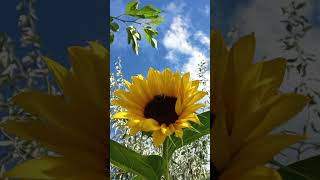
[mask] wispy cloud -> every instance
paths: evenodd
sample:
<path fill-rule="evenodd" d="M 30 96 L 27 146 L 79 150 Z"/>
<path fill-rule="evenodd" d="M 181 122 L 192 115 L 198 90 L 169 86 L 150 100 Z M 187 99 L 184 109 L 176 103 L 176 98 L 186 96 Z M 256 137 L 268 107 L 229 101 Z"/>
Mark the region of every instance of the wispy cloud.
<path fill-rule="evenodd" d="M 203 32 L 199 31 L 195 33 L 191 32 L 189 27 L 186 19 L 179 15 L 174 17 L 170 26 L 170 28 L 165 34 L 163 41 L 164 46 L 168 52 L 166 57 L 172 64 L 180 65 L 183 72 L 191 72 L 191 79 L 199 79 L 199 73 L 200 75 L 199 67 L 200 69 L 199 63 L 204 62 L 207 66 L 209 62 L 209 53 L 208 55 L 209 46 L 206 48 L 200 48 L 198 43 L 191 41 L 192 37 L 195 39 L 199 39 L 203 44 L 209 43 L 206 38 L 207 37 Z M 203 74 L 207 80 L 210 80 L 210 76 L 209 69 Z M 182 55 L 187 58 L 178 58 Z M 201 87 L 208 90 L 210 89 L 207 87 Z"/>
<path fill-rule="evenodd" d="M 210 45 L 210 40 L 209 36 L 207 36 L 201 31 L 197 31 L 195 34 L 195 39 L 197 40 L 202 44 L 207 46 L 208 48 Z"/>
<path fill-rule="evenodd" d="M 210 14 L 210 6 L 209 5 L 205 5 L 204 8 L 199 9 L 199 11 L 203 13 L 205 16 L 209 16 Z"/>
<path fill-rule="evenodd" d="M 183 3 L 180 3 L 170 2 L 164 9 L 166 13 L 177 14 L 178 14 L 182 13 L 184 8 L 185 8 L 186 4 L 182 2 Z"/>

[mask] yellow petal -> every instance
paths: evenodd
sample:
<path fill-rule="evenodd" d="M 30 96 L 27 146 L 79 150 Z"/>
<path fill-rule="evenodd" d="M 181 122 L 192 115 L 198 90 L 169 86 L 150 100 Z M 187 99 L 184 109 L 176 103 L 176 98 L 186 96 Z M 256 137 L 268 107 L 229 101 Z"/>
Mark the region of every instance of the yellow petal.
<path fill-rule="evenodd" d="M 213 87 L 213 93 L 215 101 L 214 100 L 212 105 L 216 111 L 219 106 L 220 108 L 222 97 L 222 95 L 223 89 L 222 89 L 226 71 L 228 63 L 228 51 L 221 34 L 218 32 L 214 31 L 211 35 L 211 39 L 212 45 L 210 56 L 210 61 L 212 65 L 211 68 L 211 72 L 213 79 L 210 84 L 211 87 Z"/>
<path fill-rule="evenodd" d="M 259 165 L 264 165 L 283 149 L 288 146 L 296 143 L 300 141 L 305 139 L 305 137 L 292 135 L 268 135 L 249 143 L 238 152 L 228 167 L 226 174 L 226 176 L 232 176 L 233 173 L 240 174 L 253 168 Z"/>
<path fill-rule="evenodd" d="M 213 160 L 216 167 L 219 170 L 223 169 L 227 164 L 229 161 L 231 157 L 230 145 L 229 144 L 230 142 L 228 133 L 226 125 L 226 114 L 223 110 L 221 113 L 217 113 L 216 118 L 214 121 L 214 123 L 213 127 L 211 131 L 213 137 L 211 139 L 212 148 L 211 155 L 211 159 Z"/>
<path fill-rule="evenodd" d="M 183 121 L 190 121 L 194 122 L 198 124 L 202 124 L 201 123 L 197 115 L 193 113 L 194 114 L 191 114 L 186 117 L 182 119 L 179 120 Z"/>
<path fill-rule="evenodd" d="M 249 172 L 244 173 L 244 175 L 240 176 L 238 180 L 282 180 L 281 176 L 276 170 L 262 166 L 258 166 L 260 167 L 257 167 L 248 171 Z"/>
<path fill-rule="evenodd" d="M 129 119 L 126 125 L 130 127 L 137 126 L 141 121 L 142 120 L 136 119 Z"/>
<path fill-rule="evenodd" d="M 128 133 L 132 136 L 136 134 L 137 132 L 141 131 L 141 128 L 138 126 L 132 126 L 130 129 L 130 133 Z"/>
<path fill-rule="evenodd" d="M 280 175 L 276 170 L 262 166 L 260 166 L 249 170 L 248 172 L 244 172 L 243 175 L 237 176 L 231 179 L 244 180 L 282 180 L 281 176 Z M 220 178 L 218 179 L 223 180 L 229 180 L 226 176 L 222 174 Z"/>
<path fill-rule="evenodd" d="M 153 143 L 154 143 L 156 147 L 159 147 L 164 141 L 166 137 L 166 135 L 165 135 L 160 131 L 162 130 L 157 130 L 159 131 L 154 131 L 152 135 L 153 139 Z"/>
<path fill-rule="evenodd" d="M 119 119 L 127 119 L 128 117 L 127 118 L 128 113 L 123 111 L 124 112 L 119 112 L 113 115 L 112 118 Z"/>
<path fill-rule="evenodd" d="M 160 125 L 159 124 L 156 120 L 149 118 L 150 119 L 146 119 L 141 122 L 142 124 L 142 130 L 145 131 L 155 131 L 160 129 Z"/>
<path fill-rule="evenodd" d="M 44 173 L 44 171 L 48 170 L 55 167 L 61 163 L 55 158 L 49 157 L 44 157 L 46 158 L 39 159 L 35 159 L 29 160 L 18 165 L 14 168 L 5 173 L 5 177 L 17 177 L 27 179 L 45 179 L 43 180 L 52 179 L 56 179 L 52 177 L 51 177 Z"/>
<path fill-rule="evenodd" d="M 128 81 L 126 80 L 124 80 L 124 82 L 126 85 L 128 89 L 130 89 L 132 84 Z"/>
<path fill-rule="evenodd" d="M 43 124 L 38 122 L 32 121 L 25 121 L 21 122 L 17 121 L 8 121 L 8 122 L 0 124 L 0 127 L 3 127 L 7 132 L 13 133 L 21 138 L 29 140 L 36 140 L 50 149 L 60 152 L 64 151 L 66 149 L 72 149 L 92 147 L 100 147 L 99 141 L 92 141 L 86 133 L 80 134 L 74 134 L 72 131 L 63 129 L 63 128 L 47 124 Z"/>
<path fill-rule="evenodd" d="M 183 131 L 179 126 L 175 126 L 175 133 L 176 137 L 182 138 L 183 136 Z"/>
<path fill-rule="evenodd" d="M 165 135 L 168 136 L 171 134 L 170 128 L 165 125 L 167 124 L 162 124 L 160 130 L 161 128 L 161 132 Z"/>
<path fill-rule="evenodd" d="M 108 50 L 100 43 L 97 41 L 91 41 L 87 43 L 89 44 L 92 51 L 103 59 L 106 59 L 109 54 Z"/>
<path fill-rule="evenodd" d="M 309 101 L 309 98 L 305 96 L 294 94 L 286 94 L 281 96 L 281 98 L 278 102 L 278 103 L 274 105 L 264 119 L 260 124 L 250 135 L 248 139 L 256 138 L 257 137 L 262 136 L 269 132 L 274 128 L 289 120 L 302 110 Z"/>
<path fill-rule="evenodd" d="M 270 78 L 270 77 L 274 80 L 273 87 L 277 88 L 277 90 L 280 86 L 283 80 L 284 75 L 286 70 L 286 60 L 282 58 L 278 58 L 274 59 L 266 61 L 263 62 L 263 67 L 262 72 L 260 76 L 260 79 Z M 276 72 L 275 70 L 276 68 Z"/>
<path fill-rule="evenodd" d="M 175 108 L 175 112 L 178 114 L 176 115 L 180 115 L 182 111 L 182 108 L 181 99 L 179 95 L 176 101 Z"/>
<path fill-rule="evenodd" d="M 190 106 L 189 106 L 183 110 L 183 111 L 180 116 L 181 118 L 185 118 L 186 117 L 190 114 L 194 113 L 199 109 L 201 109 L 199 108 L 206 106 L 203 104 L 194 104 Z"/>
<path fill-rule="evenodd" d="M 184 128 L 190 128 L 191 126 L 191 125 L 188 121 L 182 120 L 177 120 L 175 124 L 175 127 Z"/>
<path fill-rule="evenodd" d="M 66 69 L 61 65 L 55 61 L 47 57 L 43 57 L 46 64 L 51 73 L 54 75 L 54 78 L 57 83 L 62 91 L 63 90 L 65 89 L 63 87 L 64 81 L 68 73 L 68 70 Z"/>

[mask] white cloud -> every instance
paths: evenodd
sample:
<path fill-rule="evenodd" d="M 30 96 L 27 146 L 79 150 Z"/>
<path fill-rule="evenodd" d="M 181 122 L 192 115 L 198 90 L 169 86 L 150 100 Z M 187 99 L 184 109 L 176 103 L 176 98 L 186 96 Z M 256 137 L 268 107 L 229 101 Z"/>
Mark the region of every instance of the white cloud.
<path fill-rule="evenodd" d="M 201 31 L 197 31 L 195 34 L 195 39 L 197 40 L 204 45 L 208 46 L 209 48 L 210 46 L 210 40 L 209 36 L 207 36 Z"/>
<path fill-rule="evenodd" d="M 168 12 L 174 14 L 181 14 L 179 13 L 183 12 L 184 6 L 185 8 L 185 3 L 179 3 L 179 4 L 172 2 L 171 2 L 164 8 L 165 12 Z"/>
<path fill-rule="evenodd" d="M 202 49 L 193 44 L 190 40 L 192 33 L 189 28 L 188 24 L 185 19 L 178 15 L 173 18 L 170 28 L 165 34 L 163 41 L 163 45 L 164 45 L 168 52 L 166 57 L 171 63 L 178 64 L 182 64 L 181 71 L 186 72 L 190 72 L 192 79 L 199 79 L 199 64 L 202 62 L 209 63 L 209 54 L 205 52 L 209 52 L 209 47 Z M 210 73 L 208 67 L 204 75 L 206 80 L 210 81 Z M 200 89 L 209 90 L 209 82 L 206 87 L 201 86 Z M 198 33 L 197 37 L 206 37 L 205 34 L 202 33 L 203 36 L 199 35 L 200 33 Z M 188 56 L 185 58 L 179 59 L 179 55 Z M 209 95 L 206 99 L 207 100 L 209 99 Z"/>
<path fill-rule="evenodd" d="M 178 52 L 183 54 L 190 55 L 193 53 L 193 48 L 189 40 L 190 35 L 188 31 L 187 30 L 188 26 L 187 23 L 185 23 L 181 17 L 182 16 L 177 16 L 175 17 L 174 17 L 171 26 L 170 24 L 170 28 L 166 33 L 164 37 L 163 42 L 164 46 L 170 51 Z"/>

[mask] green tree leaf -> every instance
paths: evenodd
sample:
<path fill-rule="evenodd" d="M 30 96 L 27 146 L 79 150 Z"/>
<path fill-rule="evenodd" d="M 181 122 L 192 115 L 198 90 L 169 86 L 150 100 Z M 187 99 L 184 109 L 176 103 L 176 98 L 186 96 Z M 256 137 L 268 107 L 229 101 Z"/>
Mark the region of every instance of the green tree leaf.
<path fill-rule="evenodd" d="M 149 21 L 148 24 L 153 24 L 158 25 L 165 20 L 165 19 L 161 17 L 159 17 L 151 19 L 150 23 Z"/>
<path fill-rule="evenodd" d="M 296 162 L 285 167 L 280 168 L 278 171 L 281 175 L 283 179 L 284 180 L 319 180 L 320 178 L 319 163 L 320 165 L 320 156 L 316 156 L 314 157 L 308 158 L 308 159 Z"/>
<path fill-rule="evenodd" d="M 113 140 L 110 140 L 110 159 L 111 163 L 120 168 L 124 170 L 135 174 L 142 177 L 143 179 L 150 180 L 160 180 L 163 172 L 163 158 L 160 156 L 156 155 L 144 156 L 129 149 L 124 146 Z"/>
<path fill-rule="evenodd" d="M 141 39 L 141 35 L 136 29 L 134 26 L 131 26 L 127 27 L 128 43 L 129 44 L 130 44 L 132 40 L 132 47 L 136 55 L 138 55 L 139 47 L 138 41 L 142 40 Z"/>
<path fill-rule="evenodd" d="M 128 2 L 126 9 L 126 15 L 134 17 L 142 18 L 145 19 L 158 18 L 158 17 L 161 12 L 161 10 L 156 8 L 153 8 L 152 5 L 148 5 L 143 7 L 143 8 L 139 10 L 138 7 L 139 3 L 137 1 L 133 1 L 129 3 Z"/>
<path fill-rule="evenodd" d="M 152 37 L 151 42 L 152 47 L 157 49 L 157 40 L 153 38 Z"/>
<path fill-rule="evenodd" d="M 157 40 L 153 38 L 153 36 L 157 36 L 158 35 L 158 31 L 154 29 L 150 26 L 146 26 L 148 27 L 144 27 L 145 36 L 147 41 L 147 42 L 151 44 L 153 48 L 157 48 Z"/>
<path fill-rule="evenodd" d="M 199 124 L 192 123 L 194 130 L 193 130 L 186 128 L 183 133 L 183 137 L 182 140 L 172 135 L 171 137 L 172 141 L 170 140 L 169 139 L 168 152 L 168 157 L 171 157 L 175 150 L 179 149 L 181 147 L 189 144 L 197 140 L 203 136 L 209 134 L 210 132 L 210 112 L 208 111 L 198 115 L 198 117 L 200 120 L 202 124 L 203 125 L 197 125 Z"/>
<path fill-rule="evenodd" d="M 126 7 L 126 14 L 130 13 L 130 12 L 138 9 L 138 1 L 136 0 L 129 2 Z"/>
<path fill-rule="evenodd" d="M 110 33 L 110 43 L 111 45 L 114 41 L 114 35 L 111 31 Z"/>
<path fill-rule="evenodd" d="M 115 22 L 111 22 L 110 25 L 111 30 L 114 32 L 120 31 L 119 30 L 119 25 Z"/>

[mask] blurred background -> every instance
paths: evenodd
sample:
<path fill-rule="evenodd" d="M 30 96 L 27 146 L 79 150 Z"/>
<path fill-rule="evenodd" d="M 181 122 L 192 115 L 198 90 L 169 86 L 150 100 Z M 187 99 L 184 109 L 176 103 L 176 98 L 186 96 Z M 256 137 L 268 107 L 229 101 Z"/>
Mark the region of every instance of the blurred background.
<path fill-rule="evenodd" d="M 308 141 L 297 144 L 285 150 L 275 158 L 284 165 L 316 155 L 320 153 L 320 103 L 320 73 L 320 50 L 319 46 L 320 40 L 320 2 L 316 0 L 270 0 L 266 1 L 252 0 L 230 0 L 226 1 L 218 0 L 214 0 L 212 4 L 211 13 L 211 27 L 222 32 L 229 46 L 241 36 L 254 32 L 256 37 L 256 57 L 255 61 L 268 60 L 279 57 L 283 57 L 287 59 L 287 69 L 284 81 L 281 88 L 282 92 L 295 92 L 301 94 L 307 95 L 313 99 L 305 109 L 288 123 L 273 131 L 278 132 L 300 134 L 306 134 L 311 137 Z"/>
<path fill-rule="evenodd" d="M 36 118 L 24 112 L 19 108 L 12 104 L 11 99 L 17 93 L 34 89 L 54 94 L 60 94 L 59 90 L 50 76 L 41 56 L 47 56 L 69 68 L 70 66 L 67 54 L 67 47 L 74 45 L 86 45 L 88 41 L 97 40 L 107 45 L 107 1 L 86 1 L 70 0 L 66 1 L 62 0 L 48 1 L 24 0 L 2 0 L 0 10 L 0 119 L 2 122 L 10 120 L 23 120 L 27 118 Z M 11 168 L 16 164 L 28 159 L 35 158 L 48 154 L 49 152 L 34 141 L 27 141 L 19 139 L 2 131 L 0 133 L 0 177 L 7 170 Z"/>

